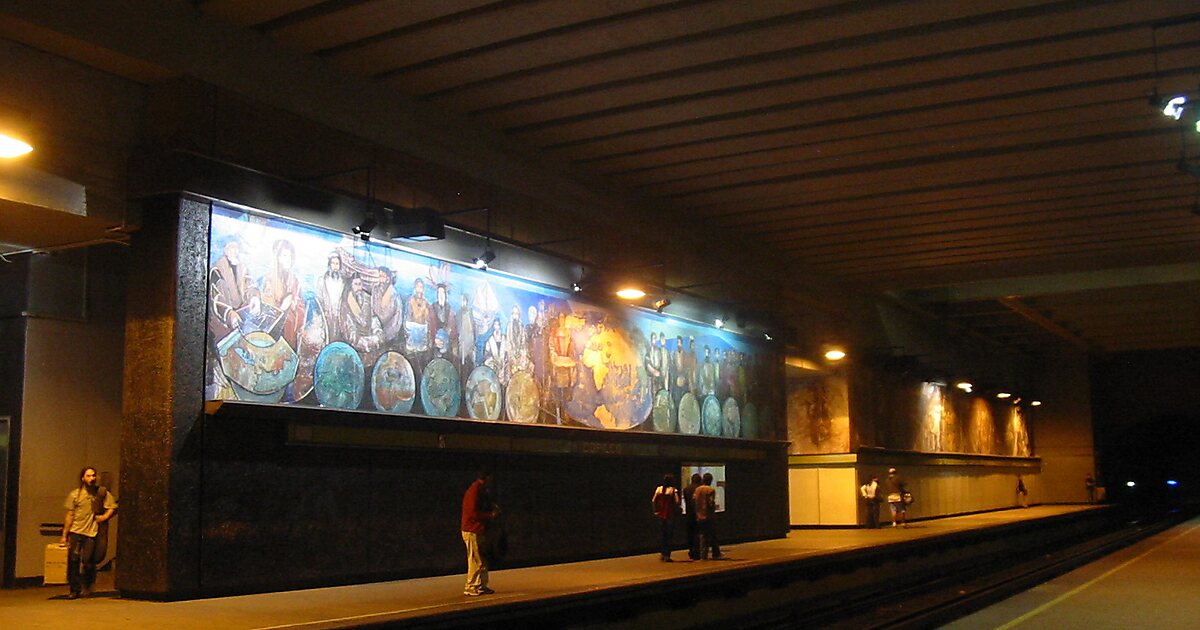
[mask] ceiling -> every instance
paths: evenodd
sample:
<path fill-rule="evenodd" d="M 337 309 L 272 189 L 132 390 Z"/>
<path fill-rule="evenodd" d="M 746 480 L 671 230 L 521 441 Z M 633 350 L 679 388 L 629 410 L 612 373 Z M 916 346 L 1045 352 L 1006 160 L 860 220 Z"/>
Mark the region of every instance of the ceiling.
<path fill-rule="evenodd" d="M 839 285 L 887 294 L 1010 348 L 1032 354 L 1066 347 L 1101 352 L 1200 346 L 1200 217 L 1198 180 L 1177 167 L 1183 152 L 1200 165 L 1200 135 L 1169 119 L 1149 104 L 1151 94 L 1200 93 L 1200 6 L 1193 1 L 1005 0 L 974 2 L 731 0 L 441 0 L 433 3 L 398 0 L 193 0 L 199 15 L 252 31 L 347 76 L 364 80 L 498 133 L 505 141 L 635 199 L 665 221 L 756 242 L 778 268 L 811 270 Z"/>

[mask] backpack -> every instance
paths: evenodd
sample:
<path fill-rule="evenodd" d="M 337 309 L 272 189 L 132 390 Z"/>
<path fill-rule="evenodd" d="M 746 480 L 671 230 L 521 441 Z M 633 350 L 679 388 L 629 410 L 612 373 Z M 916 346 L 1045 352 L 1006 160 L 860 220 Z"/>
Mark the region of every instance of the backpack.
<path fill-rule="evenodd" d="M 667 519 L 672 517 L 678 511 L 678 495 L 676 489 L 670 486 L 665 487 L 659 486 L 656 491 L 653 501 L 653 512 L 659 519 Z"/>

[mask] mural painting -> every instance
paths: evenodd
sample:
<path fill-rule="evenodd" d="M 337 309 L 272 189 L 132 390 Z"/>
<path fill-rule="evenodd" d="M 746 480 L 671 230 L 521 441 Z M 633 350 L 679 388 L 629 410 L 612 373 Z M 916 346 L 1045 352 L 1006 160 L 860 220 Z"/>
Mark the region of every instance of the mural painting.
<path fill-rule="evenodd" d="M 849 408 L 847 379 L 841 376 L 823 375 L 788 384 L 788 429 L 791 442 L 790 449 L 791 454 L 820 454 L 849 452 Z"/>
<path fill-rule="evenodd" d="M 608 309 L 574 299 L 567 293 L 492 272 L 481 271 L 261 214 L 214 204 L 211 227 L 206 395 L 210 398 L 501 421 L 692 434 L 729 438 L 770 436 L 768 406 L 776 356 L 736 335 L 635 309 Z"/>

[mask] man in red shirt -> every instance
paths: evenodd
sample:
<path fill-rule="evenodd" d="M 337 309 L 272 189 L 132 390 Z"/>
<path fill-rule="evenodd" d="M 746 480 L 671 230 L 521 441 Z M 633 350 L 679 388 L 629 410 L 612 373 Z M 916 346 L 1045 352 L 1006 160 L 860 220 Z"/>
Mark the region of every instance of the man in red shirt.
<path fill-rule="evenodd" d="M 499 510 L 492 502 L 487 490 L 492 481 L 492 473 L 486 469 L 480 471 L 476 480 L 467 490 L 463 497 L 461 523 L 461 534 L 466 547 L 468 567 L 464 595 L 475 596 L 490 594 L 494 591 L 488 587 L 488 567 L 480 551 L 479 538 L 485 531 L 489 523 L 498 516 Z"/>

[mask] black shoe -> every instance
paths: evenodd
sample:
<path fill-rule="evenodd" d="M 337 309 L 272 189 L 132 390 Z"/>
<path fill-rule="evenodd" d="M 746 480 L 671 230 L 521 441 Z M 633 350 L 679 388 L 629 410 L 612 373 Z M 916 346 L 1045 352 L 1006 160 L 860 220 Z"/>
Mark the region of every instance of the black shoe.
<path fill-rule="evenodd" d="M 80 593 L 76 592 L 71 592 L 67 597 L 67 599 L 75 600 L 76 599 L 80 598 Z"/>

